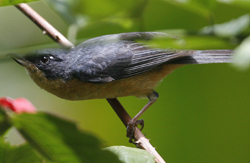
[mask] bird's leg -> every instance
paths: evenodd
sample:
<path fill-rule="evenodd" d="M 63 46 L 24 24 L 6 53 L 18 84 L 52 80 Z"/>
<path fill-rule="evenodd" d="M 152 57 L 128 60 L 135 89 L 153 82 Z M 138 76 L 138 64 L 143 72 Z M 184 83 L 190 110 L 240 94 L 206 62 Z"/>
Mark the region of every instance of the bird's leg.
<path fill-rule="evenodd" d="M 127 129 L 127 137 L 129 137 L 129 142 L 132 143 L 133 143 L 132 139 L 134 139 L 134 135 L 135 127 L 139 124 L 141 125 L 141 129 L 139 130 L 142 130 L 144 126 L 144 120 L 142 119 L 138 120 L 139 117 L 154 103 L 155 103 L 159 96 L 159 94 L 155 91 L 154 91 L 149 95 L 148 96 L 149 102 L 145 105 L 135 117 L 128 122 Z"/>

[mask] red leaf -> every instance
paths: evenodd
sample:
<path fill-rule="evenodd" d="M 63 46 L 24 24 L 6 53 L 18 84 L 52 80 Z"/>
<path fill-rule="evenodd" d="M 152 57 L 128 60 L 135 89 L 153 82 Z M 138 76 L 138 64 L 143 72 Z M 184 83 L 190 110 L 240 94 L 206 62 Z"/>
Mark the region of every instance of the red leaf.
<path fill-rule="evenodd" d="M 13 111 L 18 114 L 26 112 L 24 113 L 36 113 L 37 111 L 36 109 L 31 102 L 24 98 L 10 99 L 12 98 L 3 97 L 1 98 L 0 99 L 0 106 L 4 108 L 8 108 L 12 110 Z"/>

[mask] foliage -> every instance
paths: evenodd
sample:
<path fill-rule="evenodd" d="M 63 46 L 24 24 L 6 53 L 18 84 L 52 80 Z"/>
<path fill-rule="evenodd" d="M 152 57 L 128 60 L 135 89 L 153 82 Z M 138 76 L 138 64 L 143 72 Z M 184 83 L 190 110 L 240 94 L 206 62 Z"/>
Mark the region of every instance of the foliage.
<path fill-rule="evenodd" d="M 148 154 L 148 152 L 144 150 L 140 149 L 133 148 L 122 146 L 111 146 L 113 147 L 108 147 L 104 149 L 107 150 L 108 150 L 116 154 L 120 159 L 121 160 L 125 162 L 132 163 L 139 163 L 137 162 L 146 163 L 155 163 L 154 158 L 154 156 Z"/>
<path fill-rule="evenodd" d="M 1 121 L 0 124 L 1 128 L 0 147 L 0 155 L 2 160 L 1 162 L 11 163 L 22 162 L 41 162 L 42 160 L 45 162 L 70 162 L 74 163 L 87 162 L 91 163 L 112 162 L 120 162 L 115 155 L 119 149 L 118 153 L 121 161 L 126 162 L 131 162 L 131 159 L 138 163 L 144 163 L 145 159 L 152 162 L 153 158 L 148 152 L 137 149 L 131 149 L 120 147 L 110 147 L 105 150 L 101 150 L 101 142 L 94 136 L 86 132 L 80 131 L 74 123 L 46 113 L 28 114 L 27 113 L 10 116 L 6 114 L 4 110 L 0 110 Z M 18 146 L 12 146 L 5 142 L 3 137 L 10 127 L 15 127 L 28 143 Z M 127 153 L 127 155 L 121 155 L 120 152 Z M 130 155 L 132 154 L 137 156 Z"/>
<path fill-rule="evenodd" d="M 99 1 L 81 0 L 71 0 L 53 1 L 45 0 L 61 17 L 69 26 L 68 35 L 69 39 L 73 41 L 81 39 L 100 35 L 113 33 L 135 31 L 161 30 L 183 37 L 185 41 L 180 44 L 179 48 L 183 49 L 194 48 L 204 48 L 199 44 L 206 42 L 215 42 L 211 46 L 211 48 L 233 48 L 239 45 L 242 40 L 248 36 L 250 28 L 249 25 L 249 15 L 248 15 L 250 8 L 249 1 L 239 1 L 235 0 L 229 1 L 211 0 L 199 1 L 195 0 L 187 1 L 157 0 L 153 1 L 147 0 L 135 0 L 137 1 L 127 0 L 114 1 L 108 0 Z M 243 54 L 249 44 L 246 40 L 245 46 L 240 46 L 240 50 L 236 50 L 236 66 L 242 68 L 247 68 L 250 62 L 248 57 Z M 3 0 L 0 5 L 11 5 L 23 2 L 32 2 L 33 0 L 28 1 L 24 0 L 13 1 L 7 0 Z M 177 31 L 174 29 L 182 27 L 182 31 Z M 157 16 L 157 22 L 152 18 Z M 185 15 L 187 19 L 180 19 Z M 247 64 L 240 64 L 243 62 Z"/>
<path fill-rule="evenodd" d="M 27 3 L 36 1 L 38 0 L 1 0 L 0 3 L 1 6 L 10 5 L 15 5 L 21 3 Z"/>
<path fill-rule="evenodd" d="M 50 21 L 72 40 L 79 42 L 88 38 L 106 34 L 136 31 L 163 31 L 172 35 L 172 39 L 160 39 L 150 43 L 165 48 L 188 49 L 236 49 L 235 56 L 235 63 L 241 69 L 247 69 L 250 63 L 249 50 L 250 45 L 249 38 L 249 23 L 250 1 L 226 0 L 123 0 L 116 1 L 110 0 L 58 0 L 52 1 L 46 0 L 46 2 L 57 16 Z M 243 84 L 246 73 L 235 77 L 238 73 L 231 69 L 223 72 L 223 67 L 215 67 L 210 74 L 200 72 L 199 82 L 186 80 L 197 76 L 188 74 L 192 69 L 182 70 L 184 74 L 175 76 L 178 80 L 169 80 L 172 87 L 161 90 L 161 98 L 164 97 L 162 90 L 169 90 L 165 95 L 169 103 L 163 105 L 166 110 L 157 110 L 162 113 L 157 116 L 152 115 L 157 123 L 161 115 L 165 117 L 165 113 L 169 113 L 170 117 L 164 119 L 164 124 L 158 125 L 162 128 L 152 127 L 151 135 L 155 128 L 162 135 L 157 149 L 165 150 L 166 156 L 170 162 L 185 162 L 199 160 L 203 162 L 223 162 L 217 160 L 223 160 L 227 162 L 249 162 L 249 157 L 244 158 L 249 152 L 249 129 L 239 125 L 241 120 L 249 124 L 249 118 L 241 118 L 250 114 L 245 108 L 249 109 L 249 84 Z M 0 141 L 0 159 L 11 162 L 15 162 L 25 157 L 33 162 L 42 160 L 40 159 L 61 161 L 69 158 L 77 162 L 87 159 L 84 154 L 87 149 L 95 151 L 91 154 L 98 154 L 98 158 L 94 155 L 91 159 L 106 158 L 107 154 L 114 158 L 111 153 L 100 151 L 101 144 L 98 139 L 85 132 L 78 130 L 75 124 L 49 114 L 41 113 L 34 115 L 23 114 L 6 117 L 5 112 L 0 113 L 0 133 L 2 137 Z M 40 32 L 34 31 L 35 27 L 25 18 L 21 18 L 13 26 L 12 11 L 5 14 L 0 13 L 0 36 L 0 55 L 3 56 L 9 52 L 29 51 L 33 46 L 51 43 L 50 39 L 46 39 Z M 29 143 L 18 146 L 11 146 L 3 139 L 10 127 L 16 127 Z M 50 10 L 42 1 L 29 3 L 35 9 L 42 13 L 48 21 L 52 16 Z M 33 2 L 20 0 L 14 1 L 2 0 L 0 11 L 7 9 L 6 5 L 14 5 L 21 2 Z M 231 139 L 227 137 L 229 128 L 234 128 L 239 132 L 235 132 Z M 230 113 L 234 114 L 232 118 L 218 119 L 219 115 L 226 115 Z M 242 144 L 234 139 L 241 132 L 243 133 Z M 187 109 L 182 108 L 181 104 L 193 101 L 192 105 Z M 112 134 L 105 133 L 100 129 L 107 138 L 114 139 Z M 231 89 L 239 85 L 245 85 L 237 91 Z M 225 109 L 215 107 L 220 101 Z M 9 68 L 8 79 L 12 73 L 17 73 Z M 219 91 L 216 93 L 206 92 L 205 87 L 209 90 Z M 239 101 L 234 105 L 230 105 L 229 101 Z M 75 144 L 75 135 L 79 140 L 79 144 Z M 149 128 L 152 123 L 153 119 L 148 119 L 149 123 Z M 225 127 L 225 122 L 229 122 L 231 126 Z M 15 86 L 11 86 L 16 94 L 17 90 Z M 174 105 L 179 109 L 174 113 Z M 9 20 L 3 21 L 6 14 Z M 229 82 L 234 83 L 230 86 L 225 86 Z M 22 94 L 26 91 L 18 88 Z M 196 104 L 198 110 L 192 110 Z M 199 70 L 206 72 L 206 67 Z M 202 152 L 208 156 L 204 159 Z M 26 49 L 19 49 L 27 46 L 31 46 Z M 234 98 L 240 94 L 242 98 Z M 92 148 L 85 146 L 87 142 Z M 68 154 L 60 155 L 60 151 Z M 237 108 L 237 111 L 233 111 L 232 107 Z M 178 100 L 171 102 L 174 97 Z M 195 136 L 203 138 L 198 140 Z M 220 80 L 222 85 L 217 85 Z M 82 121 L 82 116 L 77 115 Z M 207 124 L 199 127 L 199 124 Z M 208 134 L 210 130 L 215 132 Z M 156 139 L 161 135 L 157 134 Z M 1 82 L 6 79 L 1 78 Z M 168 134 L 163 134 L 166 130 Z M 104 107 L 100 104 L 99 108 Z M 40 98 L 38 102 L 42 103 Z M 229 139 L 230 143 L 225 141 Z"/>

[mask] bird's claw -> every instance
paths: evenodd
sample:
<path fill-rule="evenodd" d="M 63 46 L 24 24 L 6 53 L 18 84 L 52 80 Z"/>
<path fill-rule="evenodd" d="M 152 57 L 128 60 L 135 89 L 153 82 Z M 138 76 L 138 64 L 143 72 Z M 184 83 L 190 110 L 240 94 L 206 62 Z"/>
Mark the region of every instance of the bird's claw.
<path fill-rule="evenodd" d="M 144 126 L 144 120 L 142 119 L 134 121 L 133 118 L 129 123 L 128 121 L 127 130 L 126 128 L 127 133 L 127 137 L 129 137 L 129 142 L 132 143 L 136 144 L 135 141 L 132 140 L 135 139 L 134 135 L 135 131 L 135 126 L 136 128 L 138 124 L 139 125 L 141 126 L 140 130 L 142 130 Z"/>

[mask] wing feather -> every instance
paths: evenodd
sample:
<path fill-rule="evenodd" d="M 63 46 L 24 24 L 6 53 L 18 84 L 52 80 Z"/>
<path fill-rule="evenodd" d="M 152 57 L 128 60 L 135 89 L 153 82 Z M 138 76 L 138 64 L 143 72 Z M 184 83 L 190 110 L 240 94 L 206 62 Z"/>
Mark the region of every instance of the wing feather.
<path fill-rule="evenodd" d="M 101 37 L 86 41 L 86 42 L 79 45 L 81 47 L 75 47 L 83 53 L 81 57 L 76 61 L 76 65 L 77 64 L 81 63 L 79 67 L 73 72 L 73 77 L 74 77 L 82 81 L 89 82 L 97 83 L 110 82 L 114 80 L 118 80 L 126 78 L 149 71 L 164 63 L 177 58 L 184 56 L 189 54 L 179 53 L 173 50 L 169 50 L 153 49 L 147 46 L 140 43 L 135 42 L 135 39 L 150 39 L 156 33 L 145 32 L 147 33 L 127 33 L 130 35 L 123 34 L 111 36 L 114 39 L 110 39 L 110 36 L 101 36 Z"/>

